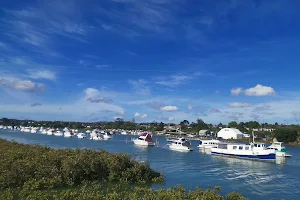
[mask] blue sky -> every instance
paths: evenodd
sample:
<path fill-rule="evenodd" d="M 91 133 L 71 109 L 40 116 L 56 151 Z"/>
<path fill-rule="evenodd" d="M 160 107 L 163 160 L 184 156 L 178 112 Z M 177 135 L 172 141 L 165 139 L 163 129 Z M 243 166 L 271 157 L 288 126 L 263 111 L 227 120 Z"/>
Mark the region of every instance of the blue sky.
<path fill-rule="evenodd" d="M 43 120 L 90 121 L 110 121 L 119 116 L 128 121 L 134 117 L 137 122 L 161 121 L 166 122 L 179 122 L 185 119 L 192 121 L 200 118 L 209 123 L 226 123 L 233 120 L 241 121 L 256 120 L 264 122 L 298 123 L 300 119 L 300 93 L 299 89 L 300 59 L 300 2 L 289 0 L 214 0 L 97 0 L 35 1 L 31 0 L 23 1 L 14 0 L 0 3 L 0 117 Z"/>

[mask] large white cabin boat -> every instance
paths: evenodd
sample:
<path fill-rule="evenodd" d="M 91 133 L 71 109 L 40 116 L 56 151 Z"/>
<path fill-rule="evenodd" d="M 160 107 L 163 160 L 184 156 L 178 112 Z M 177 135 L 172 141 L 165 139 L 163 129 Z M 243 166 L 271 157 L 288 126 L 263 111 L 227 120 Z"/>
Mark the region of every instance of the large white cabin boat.
<path fill-rule="evenodd" d="M 244 144 L 224 143 L 219 143 L 217 147 L 215 147 L 211 148 L 211 153 L 215 155 L 233 157 L 245 159 L 249 159 L 267 161 L 275 161 L 276 159 L 276 154 L 274 149 L 267 149 L 266 145 L 263 143 L 256 143 Z"/>
<path fill-rule="evenodd" d="M 289 155 L 288 153 L 287 155 L 286 148 L 283 143 L 284 142 L 274 142 L 269 146 L 266 148 L 271 149 L 277 150 L 276 151 L 276 156 L 283 157 L 291 157 L 290 153 Z"/>
<path fill-rule="evenodd" d="M 145 133 L 141 134 L 138 138 L 134 139 L 133 140 L 133 141 L 135 145 L 146 146 L 154 146 L 155 144 L 152 139 L 152 135 L 148 133 Z"/>
<path fill-rule="evenodd" d="M 196 147 L 203 149 L 211 149 L 213 147 L 217 147 L 218 145 L 221 141 L 217 140 L 200 140 L 199 145 Z"/>
<path fill-rule="evenodd" d="M 191 151 L 193 151 L 192 146 L 191 148 L 191 143 L 187 140 L 184 138 L 177 138 L 179 139 L 174 139 L 167 141 L 171 143 L 167 145 L 170 147 L 169 148 L 173 150 Z"/>

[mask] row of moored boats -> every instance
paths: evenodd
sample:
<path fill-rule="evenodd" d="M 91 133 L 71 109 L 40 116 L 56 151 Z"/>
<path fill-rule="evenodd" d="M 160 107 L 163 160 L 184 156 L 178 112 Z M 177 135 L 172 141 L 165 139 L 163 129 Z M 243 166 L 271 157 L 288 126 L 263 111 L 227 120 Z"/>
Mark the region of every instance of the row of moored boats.
<path fill-rule="evenodd" d="M 272 161 L 276 160 L 276 157 L 291 157 L 291 155 L 286 152 L 286 148 L 282 142 L 275 142 L 268 146 L 264 143 L 258 143 L 253 141 L 253 142 L 247 144 L 241 143 L 231 143 L 225 142 L 218 140 L 200 140 L 198 148 L 203 150 L 208 151 L 212 154 L 221 156 L 234 157 L 246 159 L 260 160 L 267 161 Z M 186 139 L 182 137 L 181 138 L 167 139 L 168 144 L 167 144 L 170 149 L 184 151 L 193 151 L 191 142 Z M 155 144 L 152 139 L 152 135 L 148 133 L 144 133 L 140 137 L 133 140 L 134 144 L 144 146 L 154 146 Z"/>

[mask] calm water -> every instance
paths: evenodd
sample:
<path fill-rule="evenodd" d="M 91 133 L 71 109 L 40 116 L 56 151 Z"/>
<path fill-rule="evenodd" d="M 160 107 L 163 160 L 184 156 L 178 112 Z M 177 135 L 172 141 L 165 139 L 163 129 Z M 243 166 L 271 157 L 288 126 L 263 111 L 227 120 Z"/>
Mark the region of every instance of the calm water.
<path fill-rule="evenodd" d="M 222 186 L 222 194 L 234 191 L 240 192 L 245 196 L 251 199 L 280 199 L 284 198 L 288 200 L 296 199 L 300 199 L 300 147 L 288 147 L 288 152 L 294 156 L 285 160 L 285 165 L 228 158 L 219 157 L 199 152 L 197 148 L 198 141 L 191 141 L 194 148 L 194 152 L 181 152 L 169 150 L 166 145 L 166 139 L 163 137 L 154 137 L 154 142 L 157 138 L 160 142 L 159 147 L 147 148 L 143 148 L 135 146 L 130 141 L 131 136 L 114 135 L 112 140 L 104 141 L 94 141 L 87 139 L 68 138 L 38 134 L 25 133 L 17 131 L 0 130 L 0 138 L 11 140 L 28 144 L 39 144 L 57 148 L 101 148 L 111 152 L 121 152 L 136 155 L 136 159 L 148 160 L 152 168 L 165 174 L 166 176 L 166 184 L 162 187 L 168 187 L 180 184 L 188 188 L 193 188 L 197 186 L 205 188 L 209 185 L 212 187 L 217 186 Z M 125 142 L 128 137 L 128 143 Z"/>

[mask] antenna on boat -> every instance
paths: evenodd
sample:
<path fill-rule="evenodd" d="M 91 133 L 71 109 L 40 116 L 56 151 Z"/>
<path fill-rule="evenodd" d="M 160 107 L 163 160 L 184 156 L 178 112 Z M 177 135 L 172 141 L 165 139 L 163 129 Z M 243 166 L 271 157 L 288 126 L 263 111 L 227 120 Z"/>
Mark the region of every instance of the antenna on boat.
<path fill-rule="evenodd" d="M 252 130 L 253 143 L 255 143 L 254 138 L 254 131 Z"/>

